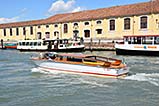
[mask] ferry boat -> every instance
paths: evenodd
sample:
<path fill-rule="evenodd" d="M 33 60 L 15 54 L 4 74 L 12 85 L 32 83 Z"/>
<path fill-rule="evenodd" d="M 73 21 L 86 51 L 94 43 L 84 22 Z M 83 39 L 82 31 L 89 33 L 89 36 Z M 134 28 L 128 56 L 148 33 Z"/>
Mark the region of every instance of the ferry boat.
<path fill-rule="evenodd" d="M 84 45 L 81 41 L 77 40 L 65 39 L 57 39 L 53 40 L 24 40 L 18 41 L 17 49 L 21 51 L 48 51 L 63 52 L 71 52 L 69 51 L 74 52 L 83 51 L 85 46 Z"/>
<path fill-rule="evenodd" d="M 159 56 L 159 35 L 127 35 L 129 36 L 124 36 L 123 41 L 124 42 L 119 42 L 115 44 L 116 54 L 119 55 L 139 55 L 154 56 Z"/>
<path fill-rule="evenodd" d="M 43 61 L 40 65 L 38 61 L 38 69 L 42 71 L 51 72 L 69 73 L 74 74 L 90 75 L 95 76 L 105 77 L 118 78 L 122 77 L 127 76 L 128 72 L 128 69 L 125 63 L 124 64 L 121 60 L 110 58 L 99 56 L 90 55 L 78 54 L 69 53 L 61 54 L 57 54 L 57 53 L 53 55 L 48 56 L 50 55 L 44 56 L 47 57 L 48 61 Z M 36 58 L 32 59 L 35 61 L 39 60 Z M 44 60 L 47 58 L 43 58 Z M 41 58 L 39 59 L 40 61 L 41 59 Z"/>

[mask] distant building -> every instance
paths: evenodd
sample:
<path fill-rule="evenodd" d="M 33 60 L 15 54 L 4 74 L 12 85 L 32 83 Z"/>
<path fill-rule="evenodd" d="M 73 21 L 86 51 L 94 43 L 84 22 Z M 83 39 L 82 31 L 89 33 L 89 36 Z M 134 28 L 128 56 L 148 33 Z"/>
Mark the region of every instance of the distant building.
<path fill-rule="evenodd" d="M 65 38 L 82 37 L 85 39 L 91 39 L 89 38 L 98 39 L 120 39 L 125 35 L 154 35 L 159 34 L 159 0 L 153 0 L 153 1 L 141 3 L 127 5 L 110 7 L 111 8 L 104 8 L 93 10 L 88 10 L 79 12 L 62 14 L 58 14 L 45 19 L 29 21 L 21 22 L 10 23 L 4 24 L 0 24 L 0 39 L 3 39 L 4 41 L 11 40 L 35 39 L 50 39 Z"/>

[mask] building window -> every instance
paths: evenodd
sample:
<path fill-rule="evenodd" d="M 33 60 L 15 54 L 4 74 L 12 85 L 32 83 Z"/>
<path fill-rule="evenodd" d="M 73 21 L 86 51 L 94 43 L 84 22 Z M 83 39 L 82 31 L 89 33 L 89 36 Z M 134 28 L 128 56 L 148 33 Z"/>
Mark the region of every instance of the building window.
<path fill-rule="evenodd" d="M 95 23 L 100 24 L 103 22 L 101 21 L 100 20 Z"/>
<path fill-rule="evenodd" d="M 39 32 L 36 34 L 38 35 L 38 39 L 42 39 L 42 34 L 43 33 Z"/>
<path fill-rule="evenodd" d="M 45 35 L 47 39 L 50 38 L 50 32 L 45 32 Z"/>
<path fill-rule="evenodd" d="M 30 30 L 30 34 L 33 35 L 33 27 L 31 25 Z"/>
<path fill-rule="evenodd" d="M 90 36 L 90 30 L 84 30 L 84 36 L 85 38 L 89 38 Z"/>
<path fill-rule="evenodd" d="M 16 35 L 19 35 L 19 28 L 16 28 Z"/>
<path fill-rule="evenodd" d="M 102 29 L 96 29 L 97 33 L 98 34 L 102 34 Z"/>
<path fill-rule="evenodd" d="M 58 27 L 57 23 L 56 25 L 55 23 L 54 27 Z"/>
<path fill-rule="evenodd" d="M 114 31 L 115 29 L 115 20 L 110 20 L 110 31 Z"/>
<path fill-rule="evenodd" d="M 46 25 L 46 28 L 49 28 L 49 25 Z"/>
<path fill-rule="evenodd" d="M 39 28 L 41 28 L 40 24 L 38 27 Z"/>
<path fill-rule="evenodd" d="M 67 33 L 68 31 L 68 25 L 66 24 L 64 24 L 64 33 Z"/>
<path fill-rule="evenodd" d="M 79 27 L 78 24 L 79 23 L 74 23 L 73 26 L 74 29 L 77 29 Z"/>
<path fill-rule="evenodd" d="M 140 28 L 143 29 L 147 28 L 147 16 L 144 16 L 140 18 Z"/>
<path fill-rule="evenodd" d="M 124 30 L 129 30 L 130 28 L 130 18 L 125 18 L 124 21 Z"/>
<path fill-rule="evenodd" d="M 89 22 L 86 22 L 83 24 L 88 25 L 89 25 Z"/>
<path fill-rule="evenodd" d="M 23 27 L 23 35 L 26 35 L 26 29 L 27 28 Z"/>
<path fill-rule="evenodd" d="M 74 26 L 78 26 L 78 23 L 74 23 Z"/>
<path fill-rule="evenodd" d="M 58 37 L 59 36 L 59 32 L 57 31 L 55 31 L 54 34 L 55 38 L 57 36 Z"/>
<path fill-rule="evenodd" d="M 4 32 L 4 36 L 6 36 L 6 29 L 4 29 L 3 32 Z"/>
<path fill-rule="evenodd" d="M 12 36 L 13 35 L 12 30 L 12 28 L 10 28 L 10 36 Z"/>

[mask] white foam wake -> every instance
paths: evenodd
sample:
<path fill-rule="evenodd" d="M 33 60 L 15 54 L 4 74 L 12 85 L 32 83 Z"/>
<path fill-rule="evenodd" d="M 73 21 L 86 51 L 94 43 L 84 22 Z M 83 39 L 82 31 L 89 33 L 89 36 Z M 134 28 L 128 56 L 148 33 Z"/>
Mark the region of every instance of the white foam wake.
<path fill-rule="evenodd" d="M 48 74 L 52 74 L 49 72 L 47 72 L 42 70 L 38 68 L 33 68 L 32 67 L 31 72 L 36 73 Z"/>
<path fill-rule="evenodd" d="M 59 74 L 59 72 L 53 71 L 44 70 L 38 67 L 37 68 L 33 68 L 32 67 L 31 72 L 37 73 L 48 74 Z"/>
<path fill-rule="evenodd" d="M 131 80 L 142 81 L 148 82 L 156 86 L 159 86 L 159 73 L 153 73 L 149 74 L 143 73 L 137 73 L 137 74 L 129 76 L 128 75 L 125 79 Z"/>

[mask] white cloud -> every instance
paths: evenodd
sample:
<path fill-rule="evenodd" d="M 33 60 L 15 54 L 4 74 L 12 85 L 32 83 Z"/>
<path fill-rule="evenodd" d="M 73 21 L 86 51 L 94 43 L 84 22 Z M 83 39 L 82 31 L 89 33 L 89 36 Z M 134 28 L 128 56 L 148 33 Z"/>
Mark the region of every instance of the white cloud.
<path fill-rule="evenodd" d="M 49 14 L 66 13 L 69 12 L 75 12 L 83 10 L 83 8 L 79 7 L 77 7 L 75 6 L 76 2 L 75 0 L 69 0 L 66 2 L 63 1 L 65 0 L 57 0 L 56 2 L 52 3 L 52 4 L 49 10 L 48 11 Z"/>
<path fill-rule="evenodd" d="M 20 17 L 18 15 L 17 17 L 7 18 L 0 17 L 0 23 L 4 23 L 17 22 Z"/>
<path fill-rule="evenodd" d="M 14 17 L 9 18 L 5 17 L 0 17 L 0 24 L 4 23 L 8 23 L 21 21 L 22 17 L 24 17 L 27 12 L 27 8 L 24 8 L 19 11 L 19 15 Z"/>

